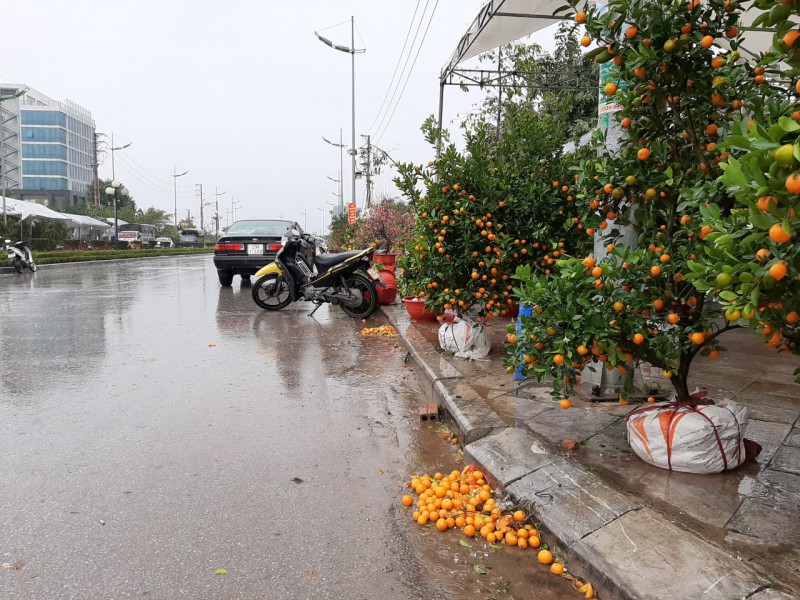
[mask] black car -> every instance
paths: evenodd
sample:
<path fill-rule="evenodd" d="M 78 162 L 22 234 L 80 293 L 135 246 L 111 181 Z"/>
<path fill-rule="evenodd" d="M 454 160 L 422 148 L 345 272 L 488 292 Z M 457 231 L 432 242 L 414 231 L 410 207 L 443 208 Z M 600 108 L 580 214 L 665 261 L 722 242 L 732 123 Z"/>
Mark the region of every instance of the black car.
<path fill-rule="evenodd" d="M 219 281 L 222 286 L 231 286 L 234 275 L 240 275 L 246 281 L 262 267 L 274 261 L 276 253 L 282 247 L 282 240 L 290 229 L 302 230 L 296 222 L 287 220 L 258 220 L 239 220 L 230 225 L 223 236 L 216 243 L 214 253 L 214 263 L 218 273 Z"/>

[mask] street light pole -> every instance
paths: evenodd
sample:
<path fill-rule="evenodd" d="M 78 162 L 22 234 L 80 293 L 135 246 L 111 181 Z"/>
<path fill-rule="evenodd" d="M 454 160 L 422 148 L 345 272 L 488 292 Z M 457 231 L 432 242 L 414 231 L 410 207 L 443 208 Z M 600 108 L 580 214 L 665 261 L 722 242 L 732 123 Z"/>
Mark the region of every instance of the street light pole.
<path fill-rule="evenodd" d="M 174 204 L 174 223 L 177 232 L 178 227 L 177 208 L 177 178 L 188 174 L 188 170 L 183 172 L 179 174 L 176 173 L 176 167 L 177 166 L 173 165 L 173 170 Z"/>
<path fill-rule="evenodd" d="M 351 15 L 351 78 L 352 108 L 351 154 L 352 164 L 352 203 L 356 204 L 356 166 L 355 125 L 355 64 L 354 19 Z"/>
<path fill-rule="evenodd" d="M 304 231 L 307 230 L 307 211 L 297 211 L 304 216 Z"/>
<path fill-rule="evenodd" d="M 338 192 L 340 213 L 344 211 L 343 194 L 343 153 L 344 145 L 342 139 L 342 130 L 340 127 L 340 139 L 338 144 L 335 143 L 328 140 L 323 136 L 322 138 L 325 142 L 334 146 L 339 147 L 340 151 L 340 160 L 339 179 L 334 181 L 338 181 Z"/>
<path fill-rule="evenodd" d="M 355 144 L 355 58 L 355 53 L 363 53 L 367 49 L 356 49 L 354 38 L 354 17 L 351 15 L 351 46 L 334 45 L 332 41 L 323 37 L 317 32 L 314 33 L 323 43 L 337 50 L 351 54 L 351 89 L 352 105 L 351 124 L 352 128 L 351 135 L 351 147 L 350 151 L 352 163 L 352 203 L 356 203 L 356 158 L 357 152 Z"/>
<path fill-rule="evenodd" d="M 115 151 L 124 149 L 132 145 L 132 141 L 122 146 L 118 147 L 114 147 L 114 135 L 112 131 L 111 138 L 111 145 L 110 149 L 112 161 L 112 181 L 116 181 L 115 172 L 115 160 L 114 155 Z"/>

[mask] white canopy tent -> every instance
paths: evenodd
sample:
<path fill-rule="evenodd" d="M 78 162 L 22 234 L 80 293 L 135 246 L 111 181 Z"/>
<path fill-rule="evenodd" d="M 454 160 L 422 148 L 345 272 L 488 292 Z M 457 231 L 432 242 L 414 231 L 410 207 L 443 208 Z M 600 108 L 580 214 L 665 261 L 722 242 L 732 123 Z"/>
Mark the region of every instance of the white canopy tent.
<path fill-rule="evenodd" d="M 63 213 L 65 216 L 69 217 L 73 231 L 73 237 L 81 240 L 85 232 L 90 237 L 94 234 L 99 235 L 109 230 L 112 227 L 107 223 L 87 216 Z"/>
<path fill-rule="evenodd" d="M 443 113 L 444 91 L 445 85 L 492 87 L 503 86 L 506 78 L 515 75 L 497 70 L 464 69 L 458 65 L 480 54 L 526 37 L 564 19 L 564 13 L 554 14 L 557 9 L 565 4 L 563 0 L 489 0 L 481 9 L 467 31 L 462 37 L 448 62 L 441 71 L 438 124 L 441 131 Z M 748 27 L 762 11 L 750 7 L 742 18 L 744 40 L 740 47 L 744 53 L 755 56 L 771 47 L 773 33 L 762 28 L 755 30 Z M 578 77 L 575 82 L 575 88 L 599 86 L 599 82 L 583 81 Z M 546 74 L 538 74 L 535 78 L 542 87 L 549 87 Z"/>
<path fill-rule="evenodd" d="M 18 218 L 22 221 L 31 221 L 37 219 L 68 220 L 70 217 L 62 213 L 53 210 L 39 203 L 10 198 L 6 198 L 6 215 Z"/>

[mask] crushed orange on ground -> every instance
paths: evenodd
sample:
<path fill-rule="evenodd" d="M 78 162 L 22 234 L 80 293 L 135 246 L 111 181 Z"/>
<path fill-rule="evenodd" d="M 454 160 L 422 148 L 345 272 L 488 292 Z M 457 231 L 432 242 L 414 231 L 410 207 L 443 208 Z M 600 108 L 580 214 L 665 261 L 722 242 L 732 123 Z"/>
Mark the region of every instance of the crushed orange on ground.
<path fill-rule="evenodd" d="M 397 335 L 397 331 L 393 326 L 389 325 L 384 325 L 384 326 L 365 328 L 362 329 L 361 334 L 367 336 L 378 336 L 391 337 Z"/>

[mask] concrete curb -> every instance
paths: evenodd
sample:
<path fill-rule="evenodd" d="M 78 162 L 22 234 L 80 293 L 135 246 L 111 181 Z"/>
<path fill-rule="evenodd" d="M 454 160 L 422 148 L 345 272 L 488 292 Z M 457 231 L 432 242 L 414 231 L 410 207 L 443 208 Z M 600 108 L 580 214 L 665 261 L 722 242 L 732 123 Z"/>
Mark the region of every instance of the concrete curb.
<path fill-rule="evenodd" d="M 765 595 L 769 583 L 752 568 L 692 533 L 683 530 L 655 511 L 613 489 L 598 477 L 567 457 L 550 453 L 542 442 L 521 429 L 508 426 L 434 346 L 414 329 L 402 307 L 382 306 L 381 311 L 398 331 L 429 398 L 443 409 L 446 420 L 464 444 L 465 462 L 474 462 L 486 473 L 495 487 L 505 492 L 511 501 L 534 511 L 543 528 L 550 533 L 548 542 L 554 553 L 568 561 L 571 570 L 590 580 L 604 599 L 659 599 L 684 600 L 782 597 Z"/>

